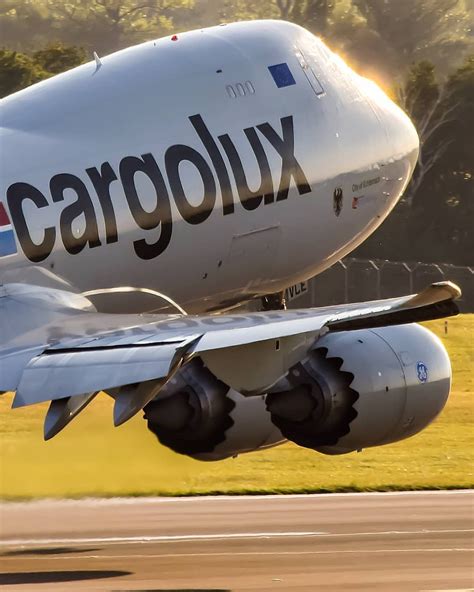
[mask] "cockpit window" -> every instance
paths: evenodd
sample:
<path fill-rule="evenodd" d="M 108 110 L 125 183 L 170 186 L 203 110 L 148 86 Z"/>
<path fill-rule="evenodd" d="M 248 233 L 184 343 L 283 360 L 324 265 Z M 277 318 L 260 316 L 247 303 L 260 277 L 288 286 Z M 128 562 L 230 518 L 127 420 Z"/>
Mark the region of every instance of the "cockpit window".
<path fill-rule="evenodd" d="M 295 53 L 298 60 L 310 84 L 317 96 L 321 96 L 325 94 L 325 90 L 313 70 L 308 63 L 304 55 L 300 49 L 297 49 Z"/>

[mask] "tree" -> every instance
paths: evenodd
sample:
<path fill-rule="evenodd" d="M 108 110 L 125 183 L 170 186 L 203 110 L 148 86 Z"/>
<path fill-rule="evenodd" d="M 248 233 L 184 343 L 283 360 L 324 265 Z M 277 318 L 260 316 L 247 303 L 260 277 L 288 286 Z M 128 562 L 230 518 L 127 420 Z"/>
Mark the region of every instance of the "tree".
<path fill-rule="evenodd" d="M 9 50 L 0 50 L 0 98 L 18 91 L 32 84 L 67 70 L 86 62 L 85 51 L 81 48 L 59 44 L 53 44 L 35 52 L 31 56 Z"/>
<path fill-rule="evenodd" d="M 87 61 L 86 54 L 83 48 L 75 46 L 66 46 L 61 43 L 53 43 L 42 49 L 35 52 L 32 56 L 35 63 L 43 70 L 51 74 L 58 74 L 73 68 L 86 62 Z"/>
<path fill-rule="evenodd" d="M 45 44 L 48 39 L 50 40 L 53 29 L 53 25 L 49 11 L 46 5 L 46 0 L 3 0 L 0 3 L 0 22 L 1 42 L 4 47 L 24 52 Z"/>
<path fill-rule="evenodd" d="M 474 219 L 474 152 L 472 140 L 472 131 L 474 127 L 474 55 L 466 60 L 465 64 L 449 77 L 441 90 L 436 102 L 439 115 L 434 115 L 435 120 L 443 123 L 434 129 L 426 143 L 426 151 L 433 152 L 443 147 L 443 152 L 423 179 L 412 206 L 412 234 L 416 241 L 417 248 L 422 257 L 426 260 L 434 255 L 441 261 L 455 262 L 462 265 L 474 265 L 474 237 L 472 230 Z"/>
<path fill-rule="evenodd" d="M 337 0 L 261 0 L 257 3 L 250 0 L 229 0 L 224 3 L 220 13 L 221 20 L 248 20 L 258 18 L 274 18 L 293 22 L 301 25 L 317 34 L 324 34 L 328 29 Z"/>
<path fill-rule="evenodd" d="M 381 228 L 358 249 L 357 256 L 385 258 L 395 260 L 415 260 L 433 262 L 446 262 L 461 265 L 473 265 L 474 241 L 472 230 L 474 219 L 474 152 L 472 144 L 472 130 L 474 126 L 474 56 L 470 56 L 465 63 L 442 83 L 437 81 L 432 63 L 423 62 L 413 66 L 403 87 L 404 104 L 418 127 L 421 143 L 420 159 L 411 182 L 404 197 Z M 403 240 L 399 238 L 403 228 Z"/>
<path fill-rule="evenodd" d="M 399 70 L 408 64 L 426 59 L 435 62 L 438 70 L 445 75 L 454 64 L 459 63 L 472 49 L 474 40 L 471 35 L 472 27 L 472 11 L 468 10 L 464 0 L 351 0 L 366 24 L 365 34 L 354 39 L 351 48 L 353 52 L 367 56 L 367 48 L 378 58 L 377 67 L 389 73 Z"/>
<path fill-rule="evenodd" d="M 426 60 L 412 66 L 405 86 L 398 89 L 398 102 L 411 117 L 415 124 L 420 140 L 420 148 L 417 166 L 404 198 L 408 205 L 412 205 L 426 176 L 442 157 L 453 140 L 439 133 L 442 127 L 453 121 L 457 104 L 451 100 L 452 90 L 450 85 L 446 84 L 440 89 L 435 77 L 435 69 L 433 64 Z"/>
<path fill-rule="evenodd" d="M 41 70 L 31 57 L 24 54 L 9 50 L 3 49 L 0 52 L 0 97 L 4 97 L 46 77 L 48 75 Z"/>
<path fill-rule="evenodd" d="M 159 37 L 171 30 L 173 25 L 173 18 L 178 11 L 192 8 L 194 0 L 69 0 L 65 2 L 61 0 L 47 0 L 49 9 L 54 17 L 56 30 L 60 32 L 69 31 L 69 37 L 74 43 L 104 52 L 110 52 L 138 42 Z"/>
<path fill-rule="evenodd" d="M 299 24 L 310 30 L 314 33 L 324 36 L 328 32 L 336 4 L 336 0 L 309 0 L 303 1 L 299 0 L 278 0 L 279 5 L 285 2 L 292 4 L 286 20 L 290 20 Z"/>
<path fill-rule="evenodd" d="M 1 0 L 0 5 L 0 28 L 3 46 L 25 52 L 35 50 L 49 43 L 61 42 L 65 44 L 84 47 L 91 53 L 95 49 L 101 53 L 108 53 L 135 43 L 159 37 L 170 31 L 176 18 L 183 20 L 190 24 L 190 15 L 195 0 Z"/>

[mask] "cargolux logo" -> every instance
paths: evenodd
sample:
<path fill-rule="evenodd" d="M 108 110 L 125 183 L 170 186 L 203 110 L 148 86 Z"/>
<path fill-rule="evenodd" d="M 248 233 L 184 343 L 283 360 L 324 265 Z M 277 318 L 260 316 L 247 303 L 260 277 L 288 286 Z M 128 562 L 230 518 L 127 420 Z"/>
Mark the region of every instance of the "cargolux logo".
<path fill-rule="evenodd" d="M 0 257 L 5 257 L 11 255 L 17 254 L 17 247 L 14 234 L 13 228 L 6 211 L 4 205 L 0 201 Z"/>
<path fill-rule="evenodd" d="M 49 189 L 53 203 L 61 203 L 72 191 L 77 200 L 62 209 L 57 224 L 43 229 L 33 240 L 24 209 L 25 201 L 29 212 L 33 206 L 39 209 L 51 207 L 51 203 L 39 189 L 27 183 L 15 183 L 8 188 L 7 199 L 13 223 L 22 249 L 29 260 L 36 263 L 43 261 L 50 255 L 59 236 L 67 252 L 74 255 L 85 249 L 118 242 L 120 231 L 111 192 L 112 183 L 120 183 L 131 215 L 138 229 L 148 231 L 159 228 L 159 238 L 153 242 L 144 237 L 132 242 L 138 257 L 145 260 L 154 259 L 166 250 L 172 238 L 173 224 L 170 196 L 162 172 L 153 154 L 147 153 L 140 156 L 125 156 L 115 168 L 107 161 L 100 166 L 86 169 L 84 175 L 93 185 L 97 198 L 93 200 L 83 179 L 68 173 L 55 174 L 50 180 Z M 222 153 L 224 151 L 231 168 L 240 202 L 245 209 L 251 211 L 261 206 L 287 199 L 292 180 L 300 195 L 310 193 L 311 189 L 304 172 L 295 155 L 295 143 L 293 117 L 289 116 L 280 119 L 281 131 L 277 131 L 267 122 L 242 130 L 256 158 L 262 182 L 257 190 L 251 190 L 238 150 L 228 133 L 214 138 L 201 116 L 197 114 L 188 118 L 212 163 L 212 169 L 200 152 L 190 146 L 179 144 L 169 147 L 164 154 L 164 168 L 173 199 L 181 217 L 189 224 L 197 225 L 206 221 L 216 207 L 218 182 L 223 215 L 232 215 L 235 210 L 235 198 L 228 169 Z M 188 199 L 181 177 L 180 166 L 183 162 L 193 166 L 202 180 L 203 192 L 200 204 Z M 145 209 L 140 199 L 135 178 L 137 174 L 146 175 L 154 189 L 154 207 Z M 270 146 L 281 159 L 279 186 L 274 186 L 266 150 Z M 100 208 L 105 224 L 105 232 L 100 232 L 96 207 Z M 78 218 L 85 221 L 79 234 L 76 227 Z"/>

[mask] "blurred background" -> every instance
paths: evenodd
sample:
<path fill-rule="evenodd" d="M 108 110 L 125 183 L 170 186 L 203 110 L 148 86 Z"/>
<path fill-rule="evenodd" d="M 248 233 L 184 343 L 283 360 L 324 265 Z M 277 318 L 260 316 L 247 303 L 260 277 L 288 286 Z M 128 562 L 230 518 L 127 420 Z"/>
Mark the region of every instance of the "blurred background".
<path fill-rule="evenodd" d="M 179 31 L 238 20 L 264 18 L 284 19 L 301 24 L 319 36 L 361 74 L 373 79 L 410 114 L 416 125 L 421 139 L 421 152 L 417 169 L 404 197 L 388 220 L 352 256 L 365 262 L 358 267 L 368 276 L 369 283 L 356 282 L 360 289 L 351 286 L 351 278 L 357 266 L 350 261 L 347 270 L 339 264 L 315 283 L 311 304 L 316 305 L 372 298 L 374 294 L 393 294 L 401 278 L 403 286 L 419 287 L 418 279 L 452 279 L 459 282 L 464 292 L 463 311 L 473 311 L 474 213 L 474 0 L 258 0 L 49 0 L 1 0 L 0 7 L 0 96 L 5 96 L 36 82 L 90 60 L 94 51 L 103 55 L 131 45 Z M 387 260 L 400 263 L 395 267 L 383 264 Z"/>

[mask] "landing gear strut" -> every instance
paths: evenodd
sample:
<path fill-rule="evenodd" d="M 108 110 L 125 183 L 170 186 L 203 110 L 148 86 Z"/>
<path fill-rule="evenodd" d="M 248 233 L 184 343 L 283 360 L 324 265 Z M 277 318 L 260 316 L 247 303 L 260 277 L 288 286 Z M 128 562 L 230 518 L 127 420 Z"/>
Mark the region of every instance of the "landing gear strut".
<path fill-rule="evenodd" d="M 261 298 L 262 310 L 266 311 L 277 310 L 286 310 L 287 306 L 286 305 L 285 292 L 283 291 L 277 293 L 266 295 Z"/>

